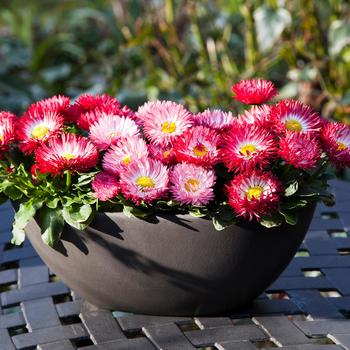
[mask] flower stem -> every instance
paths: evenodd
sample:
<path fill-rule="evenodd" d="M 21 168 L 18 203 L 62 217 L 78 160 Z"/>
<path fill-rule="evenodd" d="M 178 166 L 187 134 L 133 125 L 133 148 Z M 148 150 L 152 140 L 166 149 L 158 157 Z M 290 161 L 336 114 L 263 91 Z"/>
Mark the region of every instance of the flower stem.
<path fill-rule="evenodd" d="M 70 170 L 66 170 L 65 172 L 66 176 L 66 187 L 69 188 L 71 184 L 71 174 Z"/>

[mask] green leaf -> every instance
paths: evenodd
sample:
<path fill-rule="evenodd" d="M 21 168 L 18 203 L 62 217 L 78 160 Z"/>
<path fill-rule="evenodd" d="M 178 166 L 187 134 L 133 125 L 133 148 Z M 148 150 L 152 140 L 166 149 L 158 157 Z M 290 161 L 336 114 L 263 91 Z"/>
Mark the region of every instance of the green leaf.
<path fill-rule="evenodd" d="M 24 242 L 25 238 L 25 232 L 23 228 L 18 228 L 20 227 L 13 226 L 12 232 L 12 236 L 11 243 L 15 245 L 20 245 Z"/>
<path fill-rule="evenodd" d="M 213 216 L 212 219 L 213 224 L 216 230 L 220 231 L 226 228 L 227 227 L 232 225 L 236 223 L 236 217 L 232 209 L 227 205 L 221 205 L 216 215 Z"/>
<path fill-rule="evenodd" d="M 124 205 L 123 210 L 123 214 L 127 216 L 129 218 L 133 217 L 132 211 L 133 209 L 133 207 L 131 206 Z"/>
<path fill-rule="evenodd" d="M 65 206 L 63 209 L 63 217 L 66 222 L 70 225 L 80 230 L 82 230 L 86 228 L 91 222 L 93 218 L 93 212 L 92 208 L 89 204 L 85 204 L 80 206 L 75 204 L 70 205 L 72 206 Z"/>
<path fill-rule="evenodd" d="M 207 216 L 207 213 L 206 213 L 199 211 L 194 210 L 190 210 L 189 213 L 191 216 L 200 218 L 203 217 Z"/>
<path fill-rule="evenodd" d="M 123 212 L 126 216 L 130 217 L 134 216 L 140 218 L 146 218 L 151 214 L 151 210 L 150 210 L 146 207 L 142 208 L 140 207 L 124 206 L 123 211 Z"/>
<path fill-rule="evenodd" d="M 57 207 L 58 203 L 60 199 L 57 197 L 55 198 L 54 198 L 48 201 L 46 201 L 46 206 L 52 209 L 58 208 Z"/>
<path fill-rule="evenodd" d="M 11 181 L 10 181 L 6 179 L 5 179 L 1 181 L 0 184 L 0 191 L 2 192 L 7 188 L 14 185 L 13 184 Z"/>
<path fill-rule="evenodd" d="M 271 49 L 276 42 L 280 37 L 285 28 L 291 24 L 291 16 L 288 10 L 281 8 L 275 9 L 266 5 L 258 7 L 253 13 L 254 19 L 258 45 L 261 52 L 265 52 Z"/>
<path fill-rule="evenodd" d="M 282 216 L 278 213 L 276 213 L 271 216 L 262 216 L 260 220 L 260 224 L 268 228 L 276 227 L 281 225 L 283 221 L 283 216 Z"/>
<path fill-rule="evenodd" d="M 14 186 L 9 186 L 5 188 L 3 192 L 11 199 L 15 201 L 21 199 L 23 195 L 22 191 L 17 188 Z"/>
<path fill-rule="evenodd" d="M 278 211 L 284 216 L 286 222 L 291 225 L 295 225 L 298 221 L 297 213 L 295 212 L 288 211 L 282 210 Z"/>
<path fill-rule="evenodd" d="M 280 209 L 283 210 L 290 210 L 305 207 L 308 203 L 308 201 L 304 199 L 299 199 L 295 200 L 291 200 L 287 202 L 285 202 L 280 204 Z"/>
<path fill-rule="evenodd" d="M 329 28 L 328 36 L 329 46 L 329 51 L 331 56 L 335 56 L 339 54 L 343 49 L 350 44 L 350 20 L 339 20 L 339 19 L 332 22 Z"/>
<path fill-rule="evenodd" d="M 42 236 L 42 240 L 48 245 L 52 247 L 59 239 L 64 227 L 64 221 L 62 213 L 62 209 L 59 208 L 53 209 L 47 207 L 43 207 L 40 211 L 40 223 Z"/>
<path fill-rule="evenodd" d="M 286 197 L 291 196 L 297 192 L 299 187 L 298 182 L 296 179 L 295 181 L 294 181 L 288 185 L 285 189 L 285 195 Z"/>
<path fill-rule="evenodd" d="M 29 221 L 33 218 L 37 210 L 42 207 L 43 201 L 38 201 L 34 199 L 31 199 L 26 202 L 21 203 L 19 209 L 15 214 L 12 233 L 13 235 L 11 242 L 13 244 L 19 245 L 22 244 L 25 238 L 25 232 L 24 230 Z"/>

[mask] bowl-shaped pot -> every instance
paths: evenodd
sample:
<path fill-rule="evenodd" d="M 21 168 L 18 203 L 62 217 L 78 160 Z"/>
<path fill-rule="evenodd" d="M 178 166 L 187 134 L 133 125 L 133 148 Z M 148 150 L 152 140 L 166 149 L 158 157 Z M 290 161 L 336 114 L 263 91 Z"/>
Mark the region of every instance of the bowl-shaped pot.
<path fill-rule="evenodd" d="M 149 221 L 126 217 L 121 213 L 98 213 L 92 224 L 83 232 L 66 225 L 61 242 L 53 249 L 44 244 L 40 236 L 40 228 L 33 219 L 27 227 L 27 235 L 40 256 L 47 264 L 64 282 L 85 299 L 99 307 L 130 312 L 161 315 L 199 315 L 221 313 L 242 307 L 251 301 L 266 289 L 278 276 L 291 260 L 305 236 L 315 207 L 309 207 L 299 211 L 299 221 L 295 226 L 285 225 L 271 229 L 266 229 L 256 224 L 245 223 L 238 225 L 234 225 L 219 232 L 213 228 L 211 221 L 186 215 L 165 214 L 155 217 Z"/>

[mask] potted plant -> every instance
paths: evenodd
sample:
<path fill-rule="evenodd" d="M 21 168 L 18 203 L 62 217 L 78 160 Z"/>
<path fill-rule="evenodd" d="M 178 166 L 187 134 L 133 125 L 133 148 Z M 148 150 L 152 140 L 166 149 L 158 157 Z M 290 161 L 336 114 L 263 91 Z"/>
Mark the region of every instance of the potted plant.
<path fill-rule="evenodd" d="M 239 116 L 216 109 L 193 114 L 180 104 L 168 101 L 147 102 L 135 113 L 108 95 L 81 95 L 73 104 L 68 97 L 57 96 L 32 104 L 20 118 L 7 111 L 0 114 L 1 192 L 4 200 L 10 197 L 16 209 L 12 243 L 21 245 L 27 235 L 43 260 L 75 291 L 98 306 L 132 312 L 181 315 L 212 314 L 243 306 L 261 293 L 282 271 L 294 255 L 306 234 L 317 200 L 332 205 L 333 197 L 327 190 L 328 169 L 330 163 L 340 166 L 350 166 L 350 130 L 346 125 L 325 121 L 309 107 L 296 100 L 283 100 L 273 104 L 267 104 L 278 93 L 273 83 L 263 80 L 244 80 L 233 86 L 235 99 L 251 106 Z"/>

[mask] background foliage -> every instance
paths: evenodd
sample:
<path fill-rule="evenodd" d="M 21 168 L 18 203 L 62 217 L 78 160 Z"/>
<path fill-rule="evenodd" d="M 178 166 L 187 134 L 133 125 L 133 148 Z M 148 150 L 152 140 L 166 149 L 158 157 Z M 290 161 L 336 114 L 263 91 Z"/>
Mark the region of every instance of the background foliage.
<path fill-rule="evenodd" d="M 350 102 L 350 4 L 348 0 L 284 0 L 212 0 L 206 1 L 184 0 L 83 0 L 77 1 L 65 0 L 1 0 L 0 19 L 0 109 L 10 109 L 19 113 L 32 101 L 50 95 L 61 93 L 74 97 L 83 92 L 109 92 L 135 108 L 145 100 L 159 98 L 176 100 L 186 103 L 192 111 L 212 106 L 237 109 L 231 99 L 230 86 L 239 79 L 257 77 L 272 79 L 281 88 L 283 97 L 299 97 L 324 115 L 349 122 Z"/>

